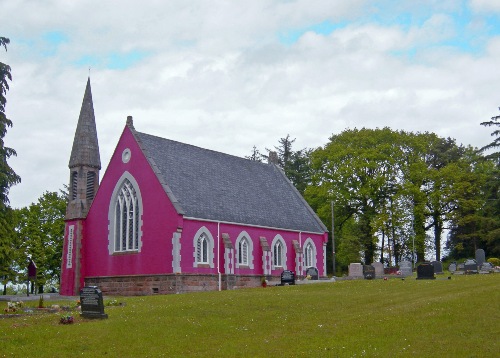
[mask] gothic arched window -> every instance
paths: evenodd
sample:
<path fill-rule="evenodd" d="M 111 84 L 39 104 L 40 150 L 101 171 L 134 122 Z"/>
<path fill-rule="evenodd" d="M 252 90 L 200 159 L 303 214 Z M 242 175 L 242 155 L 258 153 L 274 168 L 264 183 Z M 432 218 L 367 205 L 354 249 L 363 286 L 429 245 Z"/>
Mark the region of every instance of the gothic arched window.
<path fill-rule="evenodd" d="M 110 253 L 119 252 L 140 251 L 141 247 L 141 235 L 142 201 L 139 189 L 136 181 L 127 171 L 116 186 L 111 199 L 109 215 L 110 227 L 109 240 L 110 238 Z"/>

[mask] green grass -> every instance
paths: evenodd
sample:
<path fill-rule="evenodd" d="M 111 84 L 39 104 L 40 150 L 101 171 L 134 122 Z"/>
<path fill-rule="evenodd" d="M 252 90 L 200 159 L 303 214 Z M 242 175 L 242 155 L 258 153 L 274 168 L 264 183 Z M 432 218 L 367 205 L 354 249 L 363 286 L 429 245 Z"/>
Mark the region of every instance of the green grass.
<path fill-rule="evenodd" d="M 491 275 L 457 276 L 448 281 L 443 277 L 436 280 L 397 279 L 368 281 L 362 280 L 294 286 L 245 289 L 230 291 L 142 297 L 122 297 L 117 300 L 126 303 L 125 307 L 106 307 L 107 320 L 85 320 L 76 315 L 73 325 L 59 325 L 59 314 L 36 314 L 0 319 L 0 356 L 35 357 L 88 356 L 145 357 L 199 356 L 214 357 L 393 357 L 415 356 L 420 357 L 497 357 L 500 351 L 500 273 Z M 5 308 L 6 304 L 2 301 L 0 308 Z"/>

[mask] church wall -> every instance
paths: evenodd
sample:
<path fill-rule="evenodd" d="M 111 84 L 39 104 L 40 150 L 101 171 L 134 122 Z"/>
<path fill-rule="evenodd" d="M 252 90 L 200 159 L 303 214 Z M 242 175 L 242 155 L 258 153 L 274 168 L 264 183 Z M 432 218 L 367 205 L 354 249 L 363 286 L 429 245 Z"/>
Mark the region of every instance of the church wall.
<path fill-rule="evenodd" d="M 172 236 L 181 222 L 179 217 L 139 147 L 130 130 L 126 127 L 118 143 L 101 183 L 86 220 L 86 229 L 84 257 L 85 267 L 84 276 L 101 276 L 172 273 Z M 142 226 L 140 227 L 142 234 L 139 252 L 132 252 L 110 253 L 109 249 L 108 230 L 109 221 L 108 216 L 110 201 L 116 185 L 126 171 L 131 174 L 138 184 L 143 205 Z M 128 162 L 124 163 L 122 155 L 127 147 L 130 151 L 130 158 Z"/>
<path fill-rule="evenodd" d="M 238 275 L 263 275 L 263 251 L 260 241 L 260 237 L 265 237 L 271 248 L 273 241 L 277 235 L 281 236 L 286 246 L 286 269 L 296 272 L 296 253 L 293 246 L 292 240 L 297 240 L 300 245 L 304 243 L 306 239 L 311 238 L 316 247 L 316 258 L 317 266 L 320 275 L 327 275 L 324 271 L 324 265 L 323 244 L 326 236 L 324 234 L 304 233 L 275 229 L 256 227 L 234 224 L 211 222 L 196 220 L 185 220 L 182 234 L 181 261 L 182 273 L 210 273 L 214 274 L 218 273 L 217 266 L 217 243 L 219 247 L 220 260 L 219 265 L 221 273 L 226 273 L 224 262 L 224 246 L 222 235 L 227 233 L 234 249 L 232 264 L 234 270 L 227 273 Z M 208 229 L 215 243 L 214 248 L 214 268 L 203 267 L 203 268 L 194 267 L 194 256 L 195 248 L 193 242 L 201 227 Z M 253 268 L 247 267 L 238 267 L 237 263 L 237 248 L 236 241 L 238 237 L 243 231 L 252 242 Z M 279 276 L 284 268 L 279 268 L 271 271 L 272 276 Z M 217 242 L 218 232 L 221 237 L 218 243 Z M 297 274 L 301 276 L 303 272 Z"/>

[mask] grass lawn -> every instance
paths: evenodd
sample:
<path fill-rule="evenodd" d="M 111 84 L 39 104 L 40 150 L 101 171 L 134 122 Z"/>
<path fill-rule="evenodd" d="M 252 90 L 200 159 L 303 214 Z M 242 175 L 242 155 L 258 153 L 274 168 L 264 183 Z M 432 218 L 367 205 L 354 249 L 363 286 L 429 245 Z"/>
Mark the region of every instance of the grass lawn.
<path fill-rule="evenodd" d="M 75 312 L 75 323 L 67 325 L 59 324 L 60 314 L 51 313 L 22 315 L 18 317 L 0 319 L 0 357 L 59 357 L 64 356 L 169 357 L 173 356 L 242 357 L 494 357 L 500 356 L 500 274 L 455 276 L 449 281 L 444 275 L 435 280 L 396 279 L 343 281 L 293 286 L 246 289 L 230 291 L 139 297 L 117 297 L 118 301 L 126 304 L 121 307 L 106 307 L 107 320 L 84 320 Z M 6 306 L 6 302 L 0 302 L 2 313 Z M 46 307 L 54 302 L 45 302 Z M 36 305 L 37 301 L 26 304 Z"/>

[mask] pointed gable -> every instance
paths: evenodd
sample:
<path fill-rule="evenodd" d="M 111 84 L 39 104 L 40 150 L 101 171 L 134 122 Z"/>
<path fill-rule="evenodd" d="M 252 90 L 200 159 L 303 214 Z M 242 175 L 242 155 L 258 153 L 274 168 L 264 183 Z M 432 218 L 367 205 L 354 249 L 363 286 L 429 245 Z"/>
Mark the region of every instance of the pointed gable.
<path fill-rule="evenodd" d="M 327 229 L 280 169 L 273 164 L 267 164 L 249 160 L 138 132 L 131 127 L 137 140 L 170 198 L 175 198 L 175 205 L 178 212 L 189 218 L 199 219 L 318 233 L 325 233 Z"/>
<path fill-rule="evenodd" d="M 100 169 L 101 165 L 94 112 L 92 96 L 90 82 L 90 78 L 88 78 L 77 126 L 69 163 L 69 168 L 80 166 L 87 166 Z"/>

